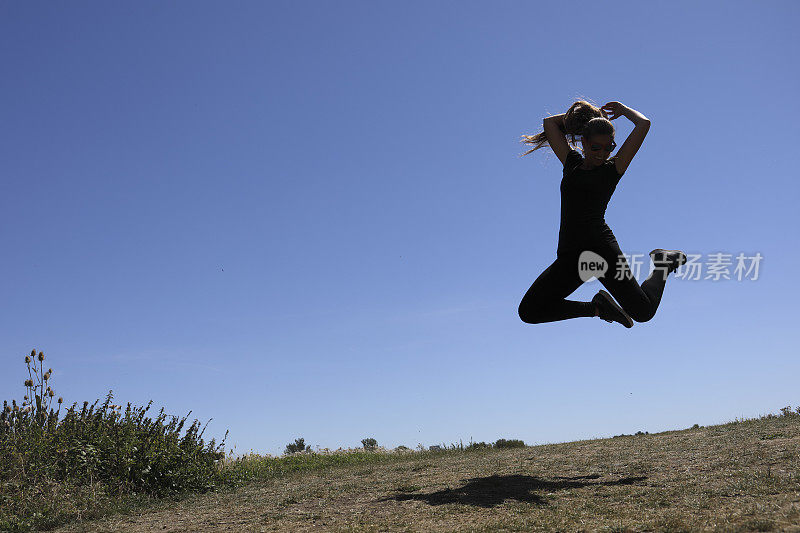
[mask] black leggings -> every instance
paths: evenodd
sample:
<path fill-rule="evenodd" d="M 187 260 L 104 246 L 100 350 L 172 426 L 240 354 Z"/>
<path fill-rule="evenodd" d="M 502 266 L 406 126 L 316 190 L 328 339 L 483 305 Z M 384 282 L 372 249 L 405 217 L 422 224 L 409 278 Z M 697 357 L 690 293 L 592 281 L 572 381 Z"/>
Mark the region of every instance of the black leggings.
<path fill-rule="evenodd" d="M 583 245 L 579 248 L 558 253 L 556 259 L 533 283 L 524 296 L 519 306 L 519 316 L 525 322 L 530 324 L 557 321 L 578 317 L 595 316 L 595 308 L 593 302 L 583 302 L 565 299 L 584 283 L 579 275 L 578 261 L 581 251 L 590 250 L 602 256 L 608 266 L 608 270 L 598 280 L 632 319 L 638 322 L 646 322 L 654 316 L 660 302 L 666 282 L 667 274 L 663 268 L 655 268 L 649 277 L 640 285 L 633 276 L 615 238 L 611 237 Z"/>

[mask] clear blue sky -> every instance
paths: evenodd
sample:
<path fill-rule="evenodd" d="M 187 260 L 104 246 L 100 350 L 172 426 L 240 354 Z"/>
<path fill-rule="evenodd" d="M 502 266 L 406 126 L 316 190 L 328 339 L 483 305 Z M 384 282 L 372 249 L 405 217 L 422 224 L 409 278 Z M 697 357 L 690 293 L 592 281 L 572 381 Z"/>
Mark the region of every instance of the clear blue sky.
<path fill-rule="evenodd" d="M 113 388 L 117 399 L 211 421 L 205 436 L 223 436 L 240 452 L 280 453 L 295 437 L 323 447 L 356 446 L 367 436 L 388 447 L 517 438 L 536 444 L 719 423 L 800 404 L 797 311 L 798 101 L 798 2 L 502 2 L 150 2 L 0 3 L 1 118 L 0 269 L 0 397 L 22 399 L 26 352 L 44 350 L 56 390 L 68 402 L 97 399 Z M 757 280 L 670 280 L 656 317 L 629 330 L 593 317 L 531 326 L 520 321 L 516 306 L 531 283 L 556 257 L 561 165 L 549 148 L 521 158 L 520 135 L 540 132 L 542 117 L 562 112 L 579 97 L 624 103 L 652 119 L 650 133 L 615 191 L 606 216 L 625 253 L 646 253 L 654 247 L 763 256 Z M 623 116 L 614 121 L 620 146 L 633 125 Z M 600 285 L 592 280 L 570 297 L 588 301 Z"/>

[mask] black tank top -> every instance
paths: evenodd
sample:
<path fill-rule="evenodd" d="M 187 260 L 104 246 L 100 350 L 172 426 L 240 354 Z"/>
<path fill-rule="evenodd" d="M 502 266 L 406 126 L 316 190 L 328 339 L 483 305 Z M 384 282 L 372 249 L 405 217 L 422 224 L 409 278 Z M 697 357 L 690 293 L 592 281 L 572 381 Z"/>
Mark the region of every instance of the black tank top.
<path fill-rule="evenodd" d="M 559 236 L 558 253 L 580 249 L 583 244 L 595 243 L 599 240 L 614 238 L 604 218 L 607 206 L 622 175 L 617 173 L 614 158 L 610 159 L 590 170 L 579 168 L 583 162 L 583 158 L 577 150 L 571 148 L 564 163 L 563 176 L 560 186 L 561 200 L 561 218 Z"/>

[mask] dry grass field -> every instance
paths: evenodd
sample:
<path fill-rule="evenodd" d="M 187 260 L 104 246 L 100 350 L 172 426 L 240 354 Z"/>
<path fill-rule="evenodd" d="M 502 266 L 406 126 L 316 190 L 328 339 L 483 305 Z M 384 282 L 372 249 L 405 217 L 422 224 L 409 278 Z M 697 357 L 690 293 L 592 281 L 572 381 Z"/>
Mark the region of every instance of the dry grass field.
<path fill-rule="evenodd" d="M 130 513 L 61 527 L 58 532 L 306 531 L 378 532 L 385 531 L 452 531 L 475 532 L 514 531 L 601 531 L 606 532 L 661 531 L 670 532 L 693 531 L 743 532 L 750 531 L 800 531 L 800 415 L 792 414 L 683 430 L 508 449 L 456 450 L 410 454 L 403 459 L 368 465 L 332 467 L 249 484 L 234 491 L 196 495 Z"/>

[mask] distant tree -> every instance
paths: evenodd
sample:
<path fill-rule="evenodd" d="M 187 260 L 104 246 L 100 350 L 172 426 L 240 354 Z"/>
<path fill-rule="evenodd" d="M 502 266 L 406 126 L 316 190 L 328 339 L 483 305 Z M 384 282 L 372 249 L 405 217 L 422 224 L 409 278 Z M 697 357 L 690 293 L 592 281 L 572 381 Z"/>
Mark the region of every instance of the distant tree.
<path fill-rule="evenodd" d="M 297 438 L 294 443 L 291 443 L 287 445 L 284 453 L 287 454 L 293 453 L 301 451 L 308 449 L 305 444 L 303 438 Z"/>
<path fill-rule="evenodd" d="M 374 450 L 377 445 L 377 443 L 376 439 L 372 438 L 366 438 L 361 440 L 362 446 L 363 444 L 364 449 L 370 450 Z"/>

